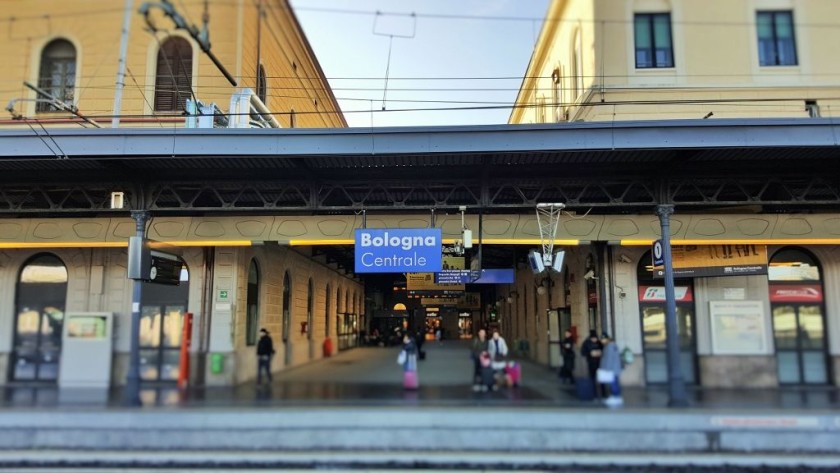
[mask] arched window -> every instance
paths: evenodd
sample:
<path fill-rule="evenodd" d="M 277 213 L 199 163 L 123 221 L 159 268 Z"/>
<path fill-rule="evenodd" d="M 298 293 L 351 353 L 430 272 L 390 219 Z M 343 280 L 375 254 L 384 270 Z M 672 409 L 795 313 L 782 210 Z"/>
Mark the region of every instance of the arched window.
<path fill-rule="evenodd" d="M 572 52 L 572 82 L 573 80 L 572 89 L 572 99 L 576 101 L 579 96 L 583 91 L 584 85 L 581 45 L 581 35 L 580 30 L 577 30 L 574 37 L 574 42 Z"/>
<path fill-rule="evenodd" d="M 246 302 L 246 345 L 252 345 L 256 344 L 259 321 L 259 271 L 255 260 L 252 259 L 249 267 Z"/>
<path fill-rule="evenodd" d="M 39 75 L 39 87 L 68 105 L 72 105 L 74 98 L 74 91 L 76 75 L 76 49 L 69 41 L 62 39 L 57 39 L 50 42 L 42 51 Z M 38 102 L 36 109 L 39 112 L 59 111 L 57 107 L 45 102 Z"/>
<path fill-rule="evenodd" d="M 825 299 L 819 262 L 811 253 L 799 248 L 783 248 L 772 256 L 769 263 L 768 274 L 774 338 L 776 353 L 778 378 L 781 384 L 825 384 L 829 382 L 829 359 L 825 325 Z"/>
<path fill-rule="evenodd" d="M 140 373 L 142 381 L 173 381 L 178 379 L 179 365 L 174 360 L 179 360 L 184 316 L 188 310 L 189 288 L 189 267 L 183 266 L 181 272 L 179 285 L 146 284 L 143 289 L 140 319 L 139 345 L 140 355 Z"/>
<path fill-rule="evenodd" d="M 162 44 L 157 57 L 154 106 L 155 111 L 185 111 L 186 100 L 192 96 L 192 59 L 193 53 L 191 44 L 185 38 L 171 37 Z"/>
<path fill-rule="evenodd" d="M 258 68 L 258 74 L 257 78 L 256 91 L 258 96 L 263 103 L 266 104 L 267 96 L 267 79 L 265 69 L 261 63 Z"/>
<path fill-rule="evenodd" d="M 329 285 L 327 285 L 325 291 L 325 337 L 329 338 L 330 334 L 331 307 L 331 289 Z"/>
<path fill-rule="evenodd" d="M 314 299 L 314 293 L 313 280 L 310 278 L 308 282 L 307 303 L 307 316 L 306 320 L 307 324 L 307 338 L 312 341 L 313 338 L 312 334 L 313 332 L 313 321 Z"/>
<path fill-rule="evenodd" d="M 644 360 L 646 382 L 651 384 L 668 382 L 667 357 L 667 343 L 665 327 L 666 308 L 664 280 L 654 276 L 651 253 L 649 250 L 640 260 L 637 267 L 638 295 L 643 342 Z M 698 382 L 696 347 L 695 312 L 695 304 L 693 298 L 693 279 L 687 278 L 674 279 L 676 307 L 676 317 L 682 373 L 687 383 L 694 384 Z"/>
<path fill-rule="evenodd" d="M 292 281 L 289 273 L 287 270 L 284 275 L 283 287 L 282 314 L 283 319 L 282 322 L 282 338 L 284 342 L 287 342 L 289 338 L 291 325 L 292 293 Z"/>
<path fill-rule="evenodd" d="M 16 380 L 46 380 L 53 381 L 57 379 L 61 350 L 61 344 L 67 289 L 68 274 L 66 268 L 60 259 L 51 254 L 40 254 L 26 262 L 21 271 L 16 290 L 16 312 L 11 367 L 11 379 Z"/>

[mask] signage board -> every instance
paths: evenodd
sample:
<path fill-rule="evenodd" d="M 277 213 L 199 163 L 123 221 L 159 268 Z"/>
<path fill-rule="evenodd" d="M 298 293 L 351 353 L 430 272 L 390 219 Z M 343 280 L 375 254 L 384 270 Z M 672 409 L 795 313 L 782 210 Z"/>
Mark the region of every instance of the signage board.
<path fill-rule="evenodd" d="M 129 279 L 138 280 L 152 283 L 170 285 L 179 285 L 181 280 L 181 271 L 185 263 L 178 255 L 150 249 L 152 244 L 161 246 L 160 242 L 155 242 L 137 237 L 130 237 L 129 241 L 127 274 Z"/>
<path fill-rule="evenodd" d="M 406 289 L 410 291 L 465 291 L 465 284 L 457 281 L 452 283 L 438 283 L 436 275 L 441 272 L 454 271 L 462 271 L 465 267 L 465 258 L 456 256 L 447 255 L 442 257 L 442 270 L 437 272 L 421 273 L 410 273 L 406 274 L 406 278 L 407 282 Z"/>
<path fill-rule="evenodd" d="M 672 247 L 673 274 L 675 278 L 684 277 L 704 277 L 766 275 L 768 271 L 768 262 L 766 246 L 762 245 L 740 244 L 728 244 L 726 245 L 678 245 Z M 664 277 L 664 266 L 654 266 L 653 276 L 659 278 Z"/>
<path fill-rule="evenodd" d="M 442 268 L 442 231 L 438 228 L 430 229 L 356 229 L 355 234 L 355 273 L 361 273 L 439 272 Z"/>
<path fill-rule="evenodd" d="M 823 294 L 822 287 L 818 284 L 770 284 L 770 302 L 805 302 L 818 303 L 823 301 Z"/>
<path fill-rule="evenodd" d="M 661 240 L 655 240 L 652 246 L 652 263 L 654 267 L 664 266 L 664 253 L 663 244 Z"/>
<path fill-rule="evenodd" d="M 666 300 L 665 286 L 639 286 L 639 302 L 665 302 Z M 674 289 L 675 301 L 680 302 L 691 302 L 693 298 L 691 287 L 687 286 L 675 286 Z"/>
<path fill-rule="evenodd" d="M 712 333 L 712 348 L 714 354 L 745 355 L 765 355 L 768 349 L 767 332 L 765 326 L 764 301 L 746 301 L 710 301 L 709 305 Z"/>
<path fill-rule="evenodd" d="M 435 273 L 435 282 L 439 284 L 513 284 L 515 279 L 514 269 L 483 269 L 479 271 L 465 270 L 443 270 L 439 273 Z"/>
<path fill-rule="evenodd" d="M 152 283 L 171 285 L 180 285 L 181 273 L 184 263 L 177 255 L 151 250 L 151 265 L 149 269 L 149 274 L 148 281 Z"/>
<path fill-rule="evenodd" d="M 430 297 L 425 297 L 421 298 L 421 304 L 425 306 L 455 306 L 459 309 L 481 309 L 481 301 L 480 293 L 471 293 L 463 293 L 459 296 L 439 297 L 432 298 Z"/>

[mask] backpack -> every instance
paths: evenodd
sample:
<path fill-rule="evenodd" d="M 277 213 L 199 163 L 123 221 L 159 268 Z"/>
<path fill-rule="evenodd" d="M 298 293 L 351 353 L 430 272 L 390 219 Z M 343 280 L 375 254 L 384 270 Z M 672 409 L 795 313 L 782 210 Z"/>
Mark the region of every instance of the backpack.
<path fill-rule="evenodd" d="M 625 348 L 621 353 L 621 357 L 622 365 L 625 366 L 632 364 L 634 360 L 634 356 L 633 352 L 628 348 L 630 347 L 625 347 Z"/>

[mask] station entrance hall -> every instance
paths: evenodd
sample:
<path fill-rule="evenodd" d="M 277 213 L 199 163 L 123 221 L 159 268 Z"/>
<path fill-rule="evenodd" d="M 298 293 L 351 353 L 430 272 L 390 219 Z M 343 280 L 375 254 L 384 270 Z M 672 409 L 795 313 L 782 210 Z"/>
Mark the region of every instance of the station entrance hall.
<path fill-rule="evenodd" d="M 0 202 L 0 383 L 7 387 L 119 388 L 125 384 L 135 343 L 142 386 L 237 387 L 256 383 L 260 329 L 266 328 L 273 341 L 272 373 L 276 376 L 321 363 L 334 379 L 387 376 L 398 388 L 401 381 L 395 361 L 400 332 L 422 333 L 432 362 L 469 388 L 469 342 L 479 329 L 498 330 L 515 358 L 527 368 L 520 387 L 559 386 L 560 342 L 567 329 L 575 339 L 575 376 L 586 376 L 580 348 L 590 331 L 607 334 L 634 357 L 621 374 L 622 385 L 650 389 L 667 383 L 664 284 L 652 262 L 651 245 L 662 237 L 660 211 L 668 210 L 674 259 L 679 362 L 687 385 L 702 388 L 823 388 L 837 386 L 840 355 L 838 244 L 838 205 L 823 193 L 799 192 L 803 179 L 815 180 L 809 189 L 824 189 L 822 176 L 834 173 L 834 149 L 820 144 L 836 130 L 829 122 L 766 123 L 756 119 L 729 123 L 672 123 L 572 124 L 564 126 L 455 127 L 390 130 L 271 130 L 205 134 L 190 130 L 55 130 L 54 137 L 73 159 L 53 160 L 38 137 L 22 131 L 1 132 L 18 145 L 0 150 Z M 141 231 L 161 259 L 174 254 L 181 266 L 166 285 L 144 275 L 139 301 L 129 262 L 129 240 Z M 800 170 L 796 180 L 768 182 L 751 171 L 754 155 L 773 156 L 778 167 Z M 551 268 L 545 268 L 546 232 L 537 216 L 539 204 L 563 203 L 551 238 Z M 745 136 L 772 131 L 793 141 L 783 145 L 751 145 L 727 132 L 735 127 Z M 384 354 L 361 372 L 329 360 L 364 352 Z M 109 205 L 114 192 L 125 194 L 123 207 Z M 130 330 L 134 308 L 140 314 L 137 335 Z M 727 176 L 713 171 L 725 163 Z M 444 348 L 434 349 L 440 332 Z"/>

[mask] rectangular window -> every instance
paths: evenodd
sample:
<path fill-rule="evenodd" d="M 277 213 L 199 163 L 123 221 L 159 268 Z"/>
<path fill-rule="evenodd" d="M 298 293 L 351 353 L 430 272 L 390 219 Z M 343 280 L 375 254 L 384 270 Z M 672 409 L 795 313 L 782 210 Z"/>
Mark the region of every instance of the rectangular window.
<path fill-rule="evenodd" d="M 636 14 L 634 21 L 635 53 L 636 68 L 669 68 L 674 67 L 670 13 L 648 13 L 644 14 Z"/>
<path fill-rule="evenodd" d="M 761 66 L 795 66 L 797 62 L 792 13 L 791 11 L 758 11 L 756 19 L 756 24 L 758 40 L 759 60 Z"/>

